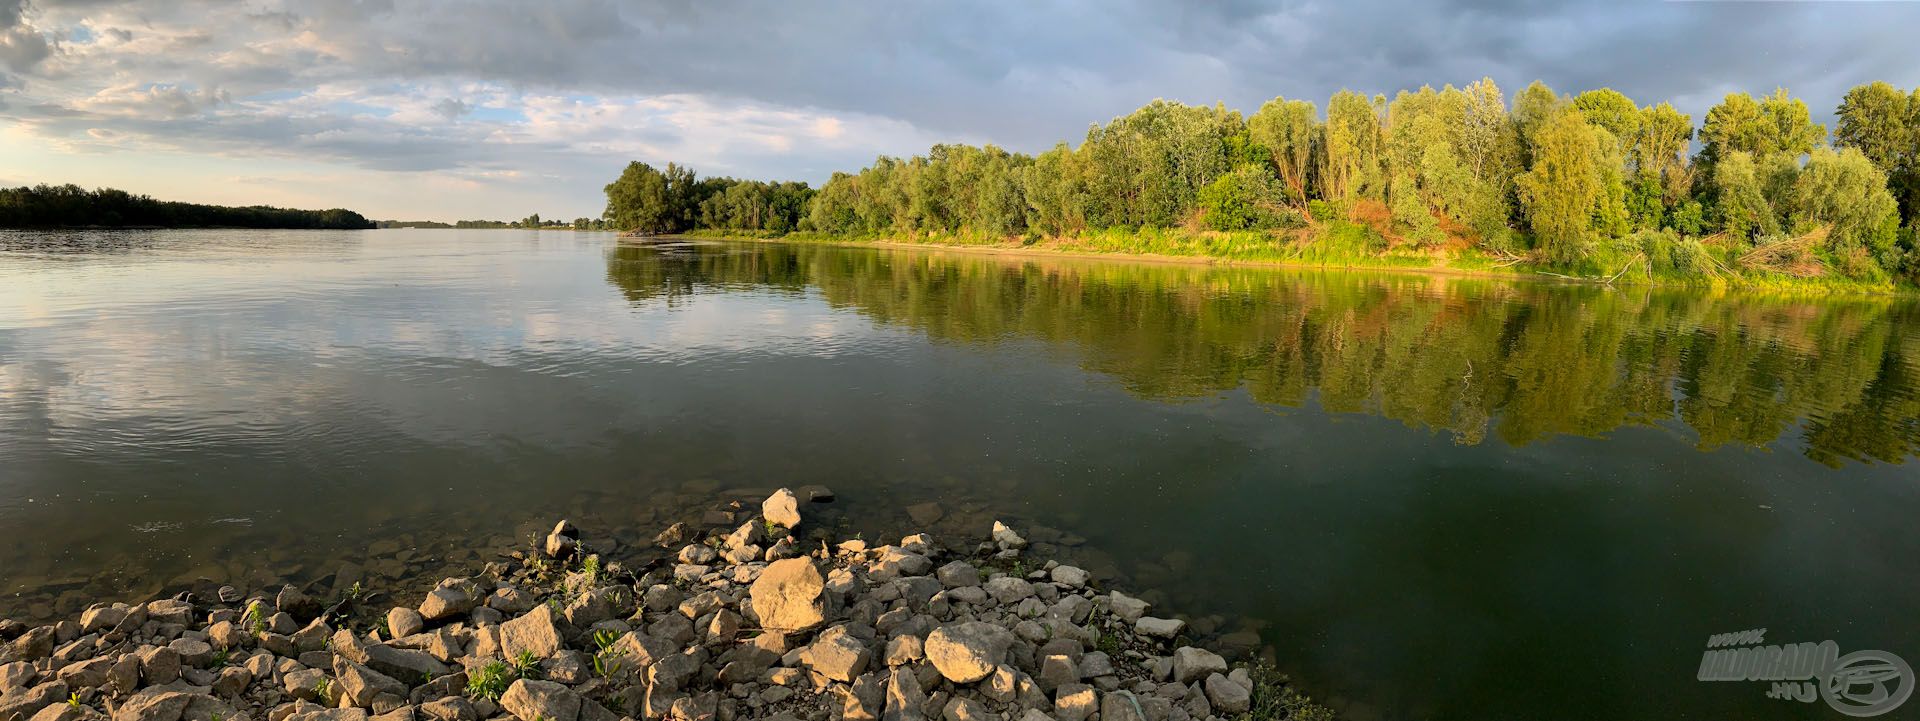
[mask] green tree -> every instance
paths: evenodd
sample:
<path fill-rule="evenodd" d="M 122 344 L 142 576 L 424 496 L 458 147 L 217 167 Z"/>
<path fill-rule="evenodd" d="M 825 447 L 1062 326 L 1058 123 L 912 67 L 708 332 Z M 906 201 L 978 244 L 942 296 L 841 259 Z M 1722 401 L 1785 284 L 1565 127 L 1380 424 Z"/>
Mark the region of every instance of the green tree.
<path fill-rule="evenodd" d="M 1600 168 L 1602 135 L 1589 125 L 1580 112 L 1569 108 L 1557 112 L 1534 132 L 1532 147 L 1533 166 L 1516 181 L 1528 220 L 1535 234 L 1537 245 L 1552 262 L 1574 264 L 1585 257 L 1590 237 L 1594 210 L 1602 192 Z"/>
<path fill-rule="evenodd" d="M 1857 148 L 1847 148 L 1837 152 L 1823 148 L 1814 151 L 1805 168 L 1797 177 L 1792 189 L 1791 215 L 1797 230 L 1804 231 L 1822 225 L 1830 227 L 1827 242 L 1829 250 L 1851 274 L 1861 275 L 1867 266 L 1861 260 L 1870 259 L 1879 269 L 1895 266 L 1894 243 L 1898 220 L 1897 205 L 1887 187 L 1885 174 Z"/>
<path fill-rule="evenodd" d="M 1252 139 L 1271 153 L 1272 166 L 1287 190 L 1288 200 L 1303 205 L 1309 196 L 1309 177 L 1315 164 L 1323 130 L 1317 119 L 1317 110 L 1313 102 L 1276 97 L 1264 104 L 1248 121 L 1248 132 Z"/>

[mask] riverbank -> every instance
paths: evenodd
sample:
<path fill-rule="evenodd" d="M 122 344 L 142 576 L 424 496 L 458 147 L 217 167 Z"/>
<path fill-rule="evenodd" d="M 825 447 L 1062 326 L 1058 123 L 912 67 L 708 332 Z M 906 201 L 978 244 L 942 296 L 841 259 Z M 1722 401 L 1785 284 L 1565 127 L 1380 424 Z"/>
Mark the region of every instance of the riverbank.
<path fill-rule="evenodd" d="M 918 532 L 886 546 L 843 537 L 810 516 L 834 495 L 818 486 L 776 492 L 759 504 L 718 501 L 701 518 L 713 531 L 676 523 L 656 535 L 651 549 L 614 558 L 565 520 L 533 543 L 459 577 L 389 600 L 386 592 L 354 585 L 334 599 L 319 599 L 294 586 L 248 592 L 231 586 L 136 604 L 99 602 L 76 618 L 38 626 L 0 620 L 0 721 L 366 721 L 466 721 L 509 717 L 525 721 L 808 719 L 1086 721 L 1181 721 L 1332 718 L 1331 712 L 1300 695 L 1266 662 L 1230 665 L 1225 655 L 1196 646 L 1188 622 L 1103 583 L 1086 570 L 1048 558 L 1013 529 L 997 522 L 979 538 L 940 539 Z"/>
<path fill-rule="evenodd" d="M 1868 295 L 1873 296 L 1920 296 L 1920 289 L 1888 281 L 1870 282 L 1830 276 L 1799 277 L 1776 273 L 1716 271 L 1713 275 L 1683 276 L 1650 272 L 1646 254 L 1634 248 L 1605 248 L 1581 268 L 1549 267 L 1487 255 L 1471 248 L 1453 251 L 1375 250 L 1377 243 L 1362 226 L 1328 224 L 1327 229 L 1306 243 L 1257 232 L 1221 232 L 1174 229 L 1111 230 L 1026 240 L 955 234 L 919 234 L 902 239 L 892 236 L 858 237 L 795 232 L 782 234 L 700 230 L 685 232 L 682 237 L 737 241 L 814 243 L 847 247 L 913 248 L 952 250 L 1018 257 L 1023 256 L 1122 259 L 1145 262 L 1330 270 L 1363 270 L 1604 285 L 1753 291 L 1790 296 Z"/>

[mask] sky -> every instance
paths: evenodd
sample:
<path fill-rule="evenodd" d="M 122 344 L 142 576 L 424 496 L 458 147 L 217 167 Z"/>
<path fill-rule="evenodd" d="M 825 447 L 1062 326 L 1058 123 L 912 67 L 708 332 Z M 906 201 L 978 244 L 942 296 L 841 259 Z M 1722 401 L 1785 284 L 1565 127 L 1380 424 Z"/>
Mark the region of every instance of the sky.
<path fill-rule="evenodd" d="M 1277 95 L 1318 102 L 1344 87 L 1378 94 L 1492 77 L 1510 97 L 1536 78 L 1565 93 L 1610 86 L 1647 105 L 1666 100 L 1698 120 L 1725 93 L 1788 87 L 1825 124 L 1847 87 L 1875 80 L 1920 87 L 1920 2 L 1574 0 L 1279 1 L 1016 0 L 1005 2 L 735 2 L 726 0 L 0 0 L 0 185 L 73 182 L 196 202 L 351 208 L 379 220 L 598 216 L 605 186 L 631 160 L 689 165 L 701 174 L 821 183 L 836 170 L 856 170 L 880 155 L 913 155 L 936 143 L 986 143 L 1036 153 L 1157 98 L 1251 110 Z"/>

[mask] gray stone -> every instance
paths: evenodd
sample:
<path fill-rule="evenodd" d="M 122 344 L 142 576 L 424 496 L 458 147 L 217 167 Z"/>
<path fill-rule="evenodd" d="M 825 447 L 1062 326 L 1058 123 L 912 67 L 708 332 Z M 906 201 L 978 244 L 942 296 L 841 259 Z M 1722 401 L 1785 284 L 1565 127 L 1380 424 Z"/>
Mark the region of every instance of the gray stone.
<path fill-rule="evenodd" d="M 1137 622 L 1151 606 L 1146 602 L 1126 595 L 1117 591 L 1109 593 L 1109 606 L 1115 616 L 1130 624 Z"/>
<path fill-rule="evenodd" d="M 1033 589 L 1032 584 L 1024 580 L 1012 577 L 1002 576 L 987 581 L 984 585 L 985 589 L 1001 604 L 1012 604 L 1033 595 Z"/>
<path fill-rule="evenodd" d="M 1211 674 L 1228 672 L 1228 666 L 1224 658 L 1210 651 L 1189 646 L 1176 649 L 1172 657 L 1172 680 L 1177 683 L 1186 684 L 1207 678 Z"/>
<path fill-rule="evenodd" d="M 1171 639 L 1177 636 L 1185 629 L 1186 623 L 1178 619 L 1166 619 L 1144 616 L 1134 623 L 1136 634 L 1145 636 L 1166 639 Z"/>
<path fill-rule="evenodd" d="M 1129 692 L 1122 691 L 1104 693 L 1100 708 L 1100 721 L 1148 721 L 1139 699 Z"/>
<path fill-rule="evenodd" d="M 973 565 L 963 561 L 954 561 L 939 568 L 936 573 L 937 578 L 944 587 L 953 588 L 979 586 L 981 582 L 980 572 Z"/>
<path fill-rule="evenodd" d="M 1230 714 L 1244 713 L 1250 709 L 1251 697 L 1249 690 L 1219 673 L 1214 673 L 1206 678 L 1204 685 L 1207 698 L 1215 709 Z"/>
<path fill-rule="evenodd" d="M 180 654 L 169 647 L 143 647 L 138 651 L 140 660 L 142 681 L 148 686 L 168 684 L 179 678 L 181 663 Z"/>
<path fill-rule="evenodd" d="M 942 715 L 945 721 L 998 721 L 999 717 L 989 713 L 985 706 L 972 699 L 963 697 L 956 697 L 946 702 Z"/>
<path fill-rule="evenodd" d="M 1070 684 L 1061 687 L 1055 691 L 1054 701 L 1055 715 L 1060 721 L 1083 721 L 1099 710 L 1099 700 L 1093 688 L 1083 684 Z"/>
<path fill-rule="evenodd" d="M 991 535 L 993 542 L 1002 549 L 1023 549 L 1027 544 L 1026 540 L 1020 536 L 1008 526 L 996 520 L 993 527 Z"/>
<path fill-rule="evenodd" d="M 1062 565 L 1051 570 L 1050 576 L 1053 581 L 1075 589 L 1085 587 L 1089 580 L 1089 573 L 1085 570 L 1074 566 Z"/>

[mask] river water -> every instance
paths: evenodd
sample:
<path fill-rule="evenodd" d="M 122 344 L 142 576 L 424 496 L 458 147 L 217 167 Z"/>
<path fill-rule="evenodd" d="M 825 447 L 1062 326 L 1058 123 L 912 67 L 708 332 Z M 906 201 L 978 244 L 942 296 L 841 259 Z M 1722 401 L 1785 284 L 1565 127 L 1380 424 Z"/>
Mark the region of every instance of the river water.
<path fill-rule="evenodd" d="M 289 579 L 332 593 L 353 582 L 396 589 L 476 565 L 562 515 L 630 550 L 715 495 L 818 482 L 841 496 L 820 521 L 873 540 L 910 528 L 904 506 L 941 503 L 936 535 L 981 538 L 999 517 L 1212 636 L 1254 631 L 1300 686 L 1354 718 L 1841 718 L 1825 704 L 1765 699 L 1768 683 L 1695 681 L 1709 635 L 1765 627 L 1767 643 L 1835 640 L 1842 652 L 1878 648 L 1920 662 L 1920 525 L 1920 308 L 1887 298 L 1800 299 L 1389 274 L 1267 270 L 798 245 L 647 241 L 568 232 L 387 230 L 358 232 L 176 231 L 0 234 L 0 615 L 42 619 L 102 599 L 137 599 L 213 583 L 259 590 Z"/>

